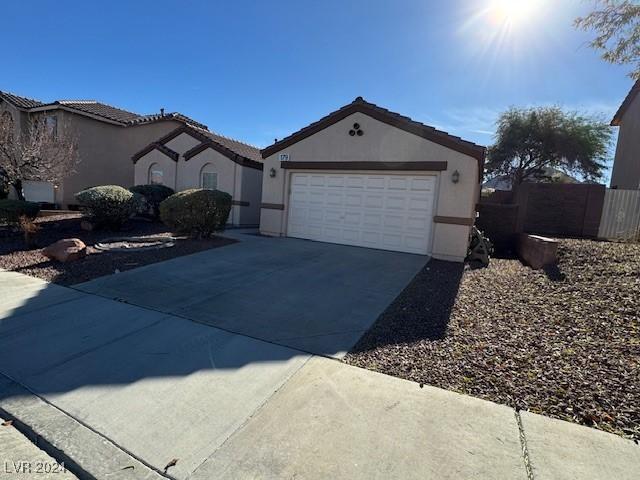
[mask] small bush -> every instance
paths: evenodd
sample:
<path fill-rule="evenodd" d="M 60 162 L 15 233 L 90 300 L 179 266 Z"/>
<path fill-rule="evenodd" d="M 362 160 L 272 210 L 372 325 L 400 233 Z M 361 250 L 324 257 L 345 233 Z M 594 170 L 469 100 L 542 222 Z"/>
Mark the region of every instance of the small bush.
<path fill-rule="evenodd" d="M 160 212 L 159 209 L 160 203 L 175 193 L 174 190 L 166 186 L 157 184 L 150 184 L 146 185 L 137 185 L 130 188 L 129 190 L 134 193 L 141 195 L 144 199 L 143 205 L 138 209 L 138 213 L 154 220 L 159 220 L 160 216 Z"/>
<path fill-rule="evenodd" d="M 0 224 L 4 224 L 17 225 L 20 221 L 20 217 L 25 217 L 32 220 L 32 219 L 36 218 L 40 210 L 39 204 L 32 202 L 9 199 L 2 199 L 0 202 Z"/>
<path fill-rule="evenodd" d="M 141 199 L 123 187 L 112 185 L 93 187 L 82 191 L 75 194 L 75 198 L 81 205 L 83 210 L 96 227 L 101 227 L 115 229 L 119 229 L 130 217 L 135 211 L 136 206 Z"/>
<path fill-rule="evenodd" d="M 191 189 L 174 194 L 160 204 L 160 217 L 163 223 L 176 232 L 188 234 L 192 236 L 207 237 L 216 231 L 224 229 L 230 213 L 232 196 L 227 193 L 217 190 Z"/>

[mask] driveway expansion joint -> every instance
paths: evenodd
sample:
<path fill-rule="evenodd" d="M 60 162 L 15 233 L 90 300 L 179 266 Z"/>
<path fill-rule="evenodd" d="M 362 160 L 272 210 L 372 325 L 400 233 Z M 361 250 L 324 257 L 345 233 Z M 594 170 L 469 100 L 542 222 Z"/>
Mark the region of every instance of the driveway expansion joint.
<path fill-rule="evenodd" d="M 522 422 L 519 409 L 514 409 L 514 413 L 519 432 L 519 436 L 522 450 L 523 460 L 528 480 L 535 480 L 532 467 L 527 444 L 526 436 Z"/>

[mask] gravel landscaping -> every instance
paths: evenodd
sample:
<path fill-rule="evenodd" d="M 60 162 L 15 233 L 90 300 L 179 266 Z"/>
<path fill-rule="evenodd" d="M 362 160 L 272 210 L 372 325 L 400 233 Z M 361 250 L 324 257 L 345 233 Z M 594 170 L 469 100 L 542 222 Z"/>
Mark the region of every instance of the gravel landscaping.
<path fill-rule="evenodd" d="M 535 272 L 514 259 L 493 259 L 489 268 L 476 270 L 445 262 L 432 260 L 380 317 L 371 329 L 345 358 L 347 363 L 422 383 L 452 390 L 538 413 L 594 427 L 640 441 L 640 245 L 567 239 L 561 241 L 558 266 Z"/>
<path fill-rule="evenodd" d="M 113 237 L 134 236 L 172 236 L 164 224 L 141 221 L 129 221 L 121 232 L 101 231 L 88 232 L 80 229 L 81 215 L 64 215 L 38 218 L 36 222 L 42 228 L 38 234 L 38 246 L 43 247 L 64 238 L 80 238 L 87 246 L 87 256 L 83 259 L 66 263 L 62 263 L 50 260 L 42 254 L 40 249 L 26 250 L 21 233 L 13 231 L 6 227 L 0 227 L 0 268 L 22 273 L 63 285 L 71 285 L 84 282 L 98 277 L 115 273 L 189 254 L 234 243 L 235 240 L 219 237 L 200 239 L 179 238 L 174 247 L 134 252 L 116 252 L 102 251 L 92 248 L 94 244 Z"/>

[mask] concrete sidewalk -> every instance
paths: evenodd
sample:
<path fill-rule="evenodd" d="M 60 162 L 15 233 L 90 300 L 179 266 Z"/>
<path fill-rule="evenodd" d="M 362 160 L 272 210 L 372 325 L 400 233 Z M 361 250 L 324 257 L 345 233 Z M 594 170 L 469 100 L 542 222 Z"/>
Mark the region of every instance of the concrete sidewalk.
<path fill-rule="evenodd" d="M 67 470 L 64 464 L 60 464 L 40 449 L 3 418 L 0 418 L 0 459 L 2 463 L 0 467 L 0 480 L 20 480 L 38 478 L 44 480 L 78 480 L 75 476 Z"/>
<path fill-rule="evenodd" d="M 371 478 L 506 479 L 636 479 L 640 466 L 640 449 L 636 444 L 610 434 L 528 413 L 518 414 L 509 407 L 349 366 L 331 358 L 313 357 L 301 351 L 231 333 L 169 315 L 53 285 L 18 274 L 0 271 L 0 411 L 25 424 L 46 442 L 76 461 L 80 469 L 96 478 L 138 480 L 168 477 L 179 479 L 244 478 L 367 479 Z"/>

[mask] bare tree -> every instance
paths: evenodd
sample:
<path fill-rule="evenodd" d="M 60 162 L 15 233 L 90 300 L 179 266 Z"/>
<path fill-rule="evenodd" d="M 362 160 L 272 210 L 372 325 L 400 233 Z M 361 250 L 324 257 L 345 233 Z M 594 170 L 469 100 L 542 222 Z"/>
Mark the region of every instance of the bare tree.
<path fill-rule="evenodd" d="M 58 128 L 48 124 L 44 116 L 32 117 L 28 128 L 24 131 L 17 132 L 10 115 L 1 115 L 0 120 L 0 181 L 12 186 L 20 200 L 24 200 L 23 185 L 24 180 L 42 181 L 56 183 L 73 173 L 76 165 L 80 162 L 77 138 L 68 125 L 63 128 Z"/>
<path fill-rule="evenodd" d="M 595 0 L 596 8 L 585 17 L 580 17 L 575 20 L 576 27 L 586 31 L 593 30 L 597 35 L 590 43 L 591 48 L 602 51 L 602 58 L 608 62 L 618 64 L 633 64 L 633 71 L 628 75 L 635 79 L 640 78 L 640 5 L 637 0 Z"/>

